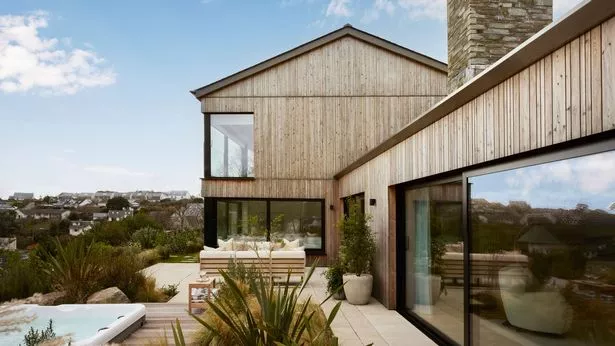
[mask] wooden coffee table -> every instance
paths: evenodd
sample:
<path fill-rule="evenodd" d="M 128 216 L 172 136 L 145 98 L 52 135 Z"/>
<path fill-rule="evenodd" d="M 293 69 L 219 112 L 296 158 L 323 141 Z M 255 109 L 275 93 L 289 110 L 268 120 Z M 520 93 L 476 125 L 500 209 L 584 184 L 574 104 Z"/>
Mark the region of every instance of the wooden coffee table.
<path fill-rule="evenodd" d="M 207 304 L 205 300 L 211 299 L 212 290 L 215 286 L 215 278 L 210 278 L 205 281 L 197 281 L 189 283 L 188 294 L 188 309 L 190 313 L 192 310 L 194 308 L 206 309 Z M 207 294 L 204 300 L 197 300 L 193 299 L 192 294 L 192 289 L 207 289 Z"/>

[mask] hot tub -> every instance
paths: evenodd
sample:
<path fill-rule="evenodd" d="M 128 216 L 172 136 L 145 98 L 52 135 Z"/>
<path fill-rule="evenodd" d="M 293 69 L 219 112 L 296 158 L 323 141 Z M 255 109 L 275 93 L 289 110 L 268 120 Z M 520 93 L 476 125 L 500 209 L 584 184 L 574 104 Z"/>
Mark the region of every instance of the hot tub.
<path fill-rule="evenodd" d="M 21 309 L 18 314 L 36 317 L 31 323 L 20 326 L 20 331 L 0 335 L 0 345 L 16 345 L 23 344 L 25 335 L 31 327 L 40 330 L 45 330 L 51 318 L 56 336 L 69 336 L 72 345 L 100 345 L 113 342 L 120 342 L 127 338 L 134 331 L 142 326 L 145 320 L 145 306 L 141 304 L 67 304 L 56 306 L 22 305 L 15 307 Z"/>

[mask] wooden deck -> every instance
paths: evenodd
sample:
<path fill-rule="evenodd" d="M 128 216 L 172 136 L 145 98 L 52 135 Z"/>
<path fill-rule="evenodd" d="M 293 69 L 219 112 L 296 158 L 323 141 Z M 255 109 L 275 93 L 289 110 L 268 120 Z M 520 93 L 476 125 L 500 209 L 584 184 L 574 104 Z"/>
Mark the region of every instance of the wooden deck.
<path fill-rule="evenodd" d="M 187 304 L 157 303 L 146 303 L 146 321 L 143 327 L 136 331 L 126 340 L 121 345 L 165 345 L 163 342 L 166 329 L 166 334 L 168 345 L 174 345 L 171 323 L 174 323 L 176 319 L 179 319 L 187 342 L 193 345 L 193 333 L 200 329 L 199 323 L 187 314 Z"/>

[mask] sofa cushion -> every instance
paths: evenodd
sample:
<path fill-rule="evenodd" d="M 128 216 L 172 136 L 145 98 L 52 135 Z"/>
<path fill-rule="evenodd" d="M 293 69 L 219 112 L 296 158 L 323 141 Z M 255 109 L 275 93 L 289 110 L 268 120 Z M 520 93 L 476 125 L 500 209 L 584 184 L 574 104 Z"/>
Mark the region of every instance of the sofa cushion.
<path fill-rule="evenodd" d="M 231 238 L 227 240 L 218 239 L 218 244 L 220 252 L 221 251 L 230 251 L 234 250 L 234 240 L 235 239 Z"/>

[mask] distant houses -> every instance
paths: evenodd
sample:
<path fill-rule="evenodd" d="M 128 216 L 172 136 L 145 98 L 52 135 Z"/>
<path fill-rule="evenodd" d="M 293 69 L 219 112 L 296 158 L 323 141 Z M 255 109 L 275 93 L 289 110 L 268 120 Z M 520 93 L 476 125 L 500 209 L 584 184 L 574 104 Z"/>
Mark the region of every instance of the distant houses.
<path fill-rule="evenodd" d="M 93 228 L 94 222 L 95 221 L 71 221 L 70 225 L 69 226 L 69 234 L 72 236 L 76 236 L 80 235 L 89 230 Z"/>
<path fill-rule="evenodd" d="M 67 219 L 70 214 L 70 210 L 58 209 L 41 209 L 37 208 L 35 209 L 23 210 L 22 214 L 24 214 L 26 218 L 37 219 L 35 220 L 41 219 L 45 219 L 58 221 L 62 220 Z"/>
<path fill-rule="evenodd" d="M 34 193 L 30 193 L 16 192 L 11 197 L 10 195 L 9 200 L 13 200 L 20 201 L 30 200 L 34 199 Z"/>

